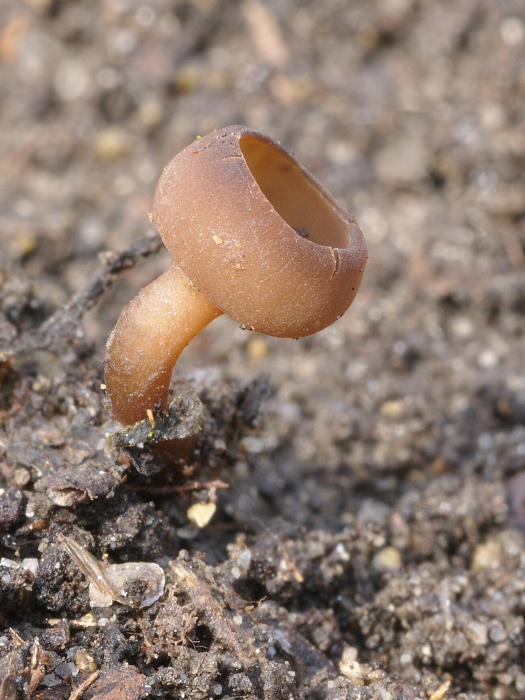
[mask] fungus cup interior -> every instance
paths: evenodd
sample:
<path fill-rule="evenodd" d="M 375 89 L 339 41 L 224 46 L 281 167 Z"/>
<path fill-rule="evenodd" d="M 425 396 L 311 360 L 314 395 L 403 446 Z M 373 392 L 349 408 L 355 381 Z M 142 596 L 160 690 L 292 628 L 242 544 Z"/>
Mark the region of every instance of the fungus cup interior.
<path fill-rule="evenodd" d="M 247 165 L 264 195 L 277 212 L 287 224 L 297 231 L 305 230 L 308 239 L 319 245 L 344 249 L 348 242 L 348 222 L 340 215 L 334 202 L 330 201 L 316 182 L 295 162 L 290 159 L 288 155 L 270 141 L 250 134 L 240 136 L 239 144 Z"/>

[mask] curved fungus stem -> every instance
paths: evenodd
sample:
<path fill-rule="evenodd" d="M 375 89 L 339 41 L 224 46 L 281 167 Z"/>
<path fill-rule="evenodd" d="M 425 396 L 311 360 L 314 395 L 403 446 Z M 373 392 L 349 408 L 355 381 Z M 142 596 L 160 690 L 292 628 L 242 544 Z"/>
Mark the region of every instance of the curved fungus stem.
<path fill-rule="evenodd" d="M 163 274 L 140 291 L 122 313 L 108 340 L 105 367 L 105 380 L 107 393 L 114 418 L 125 426 L 146 418 L 148 409 L 167 409 L 169 386 L 173 368 L 184 348 L 206 325 L 223 313 L 196 289 L 173 263 Z"/>
<path fill-rule="evenodd" d="M 201 329 L 224 312 L 244 327 L 277 337 L 298 337 L 313 334 L 334 322 L 348 309 L 358 291 L 367 259 L 367 245 L 356 221 L 291 154 L 270 138 L 245 126 L 231 126 L 214 132 L 190 144 L 169 163 L 158 182 L 153 207 L 153 219 L 174 261 L 166 272 L 140 292 L 125 309 L 109 339 L 105 364 L 105 382 L 113 416 L 125 426 L 145 418 L 149 410 L 167 408 L 170 376 L 181 351 Z"/>

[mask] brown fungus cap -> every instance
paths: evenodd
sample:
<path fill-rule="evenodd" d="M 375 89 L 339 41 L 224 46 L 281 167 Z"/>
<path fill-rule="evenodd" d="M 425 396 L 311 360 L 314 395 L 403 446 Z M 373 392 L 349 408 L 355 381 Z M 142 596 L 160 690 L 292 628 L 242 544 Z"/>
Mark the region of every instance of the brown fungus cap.
<path fill-rule="evenodd" d="M 284 337 L 299 337 L 314 333 L 331 324 L 347 310 L 356 295 L 367 259 L 367 247 L 358 224 L 292 155 L 270 138 L 245 126 L 229 126 L 198 139 L 172 159 L 164 171 L 157 186 L 153 210 L 154 221 L 175 263 L 201 292 L 222 311 L 244 326 L 268 335 Z"/>

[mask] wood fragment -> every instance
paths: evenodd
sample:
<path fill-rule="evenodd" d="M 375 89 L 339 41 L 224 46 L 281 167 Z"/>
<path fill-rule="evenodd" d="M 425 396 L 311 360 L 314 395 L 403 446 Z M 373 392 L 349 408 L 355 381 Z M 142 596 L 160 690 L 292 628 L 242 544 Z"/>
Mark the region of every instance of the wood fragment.
<path fill-rule="evenodd" d="M 79 700 L 83 694 L 86 689 L 98 678 L 100 674 L 99 670 L 96 670 L 79 685 L 72 693 L 69 698 L 69 700 Z"/>
<path fill-rule="evenodd" d="M 59 309 L 40 326 L 37 331 L 24 336 L 21 341 L 11 349 L 6 350 L 6 354 L 12 356 L 49 348 L 53 346 L 61 339 L 66 341 L 74 338 L 79 324 L 86 312 L 93 308 L 106 291 L 114 284 L 119 273 L 134 266 L 141 257 L 147 257 L 157 252 L 162 246 L 160 235 L 156 234 L 145 238 L 119 254 L 108 252 L 98 255 L 103 267 L 96 271 L 86 285 L 78 292 L 72 298 L 69 302 Z"/>

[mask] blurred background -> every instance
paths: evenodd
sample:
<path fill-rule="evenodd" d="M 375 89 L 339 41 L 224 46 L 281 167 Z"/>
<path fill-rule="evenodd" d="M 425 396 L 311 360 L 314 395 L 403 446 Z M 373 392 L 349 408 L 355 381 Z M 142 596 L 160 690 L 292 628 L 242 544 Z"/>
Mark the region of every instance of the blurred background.
<path fill-rule="evenodd" d="M 373 296 L 359 312 L 380 314 L 386 293 L 371 293 L 374 284 L 386 291 L 394 278 L 405 273 L 416 288 L 432 281 L 444 288 L 523 268 L 525 232 L 525 107 L 525 9 L 521 1 L 461 0 L 332 0 L 316 1 L 250 0 L 103 0 L 3 0 L 0 9 L 0 242 L 3 263 L 22 265 L 51 303 L 61 303 L 82 286 L 96 267 L 99 250 L 121 250 L 149 231 L 148 214 L 157 177 L 170 158 L 198 135 L 228 124 L 245 123 L 280 139 L 358 218 L 371 246 L 371 260 L 362 297 Z M 105 336 L 125 300 L 167 263 L 161 257 L 133 272 L 90 323 L 92 337 Z"/>

